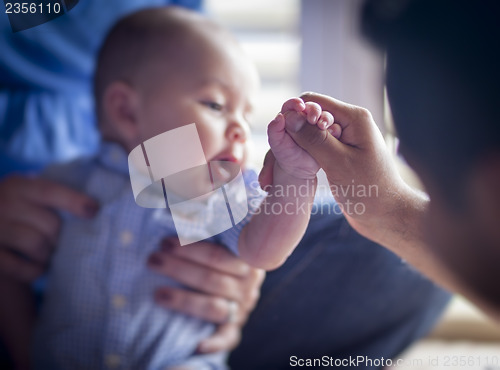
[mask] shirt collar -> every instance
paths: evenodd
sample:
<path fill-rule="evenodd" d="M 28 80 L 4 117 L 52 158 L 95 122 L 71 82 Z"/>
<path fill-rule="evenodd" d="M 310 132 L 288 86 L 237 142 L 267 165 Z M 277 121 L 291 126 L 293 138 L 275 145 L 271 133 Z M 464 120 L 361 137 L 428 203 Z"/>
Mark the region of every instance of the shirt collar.
<path fill-rule="evenodd" d="M 124 148 L 120 145 L 116 143 L 110 142 L 102 142 L 99 151 L 98 160 L 102 165 L 108 169 L 129 176 L 128 160 L 128 156 Z"/>

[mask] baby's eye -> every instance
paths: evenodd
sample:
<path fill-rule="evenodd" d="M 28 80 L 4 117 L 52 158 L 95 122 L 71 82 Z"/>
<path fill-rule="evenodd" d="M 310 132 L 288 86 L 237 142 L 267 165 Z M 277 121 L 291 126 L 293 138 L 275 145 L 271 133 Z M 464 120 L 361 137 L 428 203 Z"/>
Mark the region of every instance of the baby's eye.
<path fill-rule="evenodd" d="M 203 101 L 202 104 L 213 110 L 218 111 L 222 111 L 224 107 L 220 104 L 212 101 Z"/>

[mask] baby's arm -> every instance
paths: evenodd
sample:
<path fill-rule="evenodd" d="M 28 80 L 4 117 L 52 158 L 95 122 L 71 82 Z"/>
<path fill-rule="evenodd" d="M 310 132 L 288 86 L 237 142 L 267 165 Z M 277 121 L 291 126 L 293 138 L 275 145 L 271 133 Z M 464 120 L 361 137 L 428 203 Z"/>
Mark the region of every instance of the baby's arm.
<path fill-rule="evenodd" d="M 317 184 L 316 174 L 319 169 L 319 165 L 306 151 L 299 147 L 287 133 L 286 128 L 305 121 L 317 125 L 318 129 L 328 130 L 335 136 L 340 136 L 340 125 L 332 126 L 333 118 L 330 113 L 322 111 L 319 105 L 314 103 L 305 103 L 299 98 L 288 100 L 283 106 L 281 113 L 268 125 L 269 144 L 276 159 L 273 171 L 273 184 L 268 191 L 268 195 L 252 219 L 243 229 L 239 239 L 238 246 L 241 257 L 251 265 L 268 270 L 279 267 L 291 253 L 302 237 L 308 224 Z"/>

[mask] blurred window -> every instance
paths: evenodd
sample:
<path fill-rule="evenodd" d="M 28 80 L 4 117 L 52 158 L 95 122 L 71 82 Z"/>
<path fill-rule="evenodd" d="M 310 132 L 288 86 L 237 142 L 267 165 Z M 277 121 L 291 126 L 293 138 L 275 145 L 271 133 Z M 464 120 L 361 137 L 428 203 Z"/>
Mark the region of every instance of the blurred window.
<path fill-rule="evenodd" d="M 262 158 L 268 147 L 266 133 L 267 124 L 279 111 L 284 101 L 300 93 L 300 56 L 301 52 L 300 19 L 300 0 L 254 0 L 250 1 L 214 0 L 206 0 L 205 5 L 208 15 L 232 31 L 250 57 L 256 64 L 261 77 L 262 87 L 261 93 L 256 104 L 256 110 L 252 124 L 254 143 L 257 150 L 251 161 L 258 165 L 262 163 Z"/>

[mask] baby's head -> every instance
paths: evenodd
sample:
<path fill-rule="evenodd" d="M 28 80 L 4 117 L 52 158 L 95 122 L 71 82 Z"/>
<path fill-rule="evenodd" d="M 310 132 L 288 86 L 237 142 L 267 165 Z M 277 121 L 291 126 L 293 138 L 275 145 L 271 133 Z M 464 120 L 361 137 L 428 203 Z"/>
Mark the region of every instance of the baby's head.
<path fill-rule="evenodd" d="M 252 112 L 253 101 L 259 86 L 256 69 L 244 54 L 235 40 L 226 30 L 199 14 L 176 7 L 144 9 L 120 20 L 109 33 L 100 51 L 95 76 L 95 95 L 97 112 L 101 133 L 105 139 L 120 143 L 128 152 L 144 141 L 161 133 L 192 123 L 196 125 L 207 161 L 224 160 L 244 165 L 247 154 L 247 141 L 249 134 L 249 117 Z"/>

